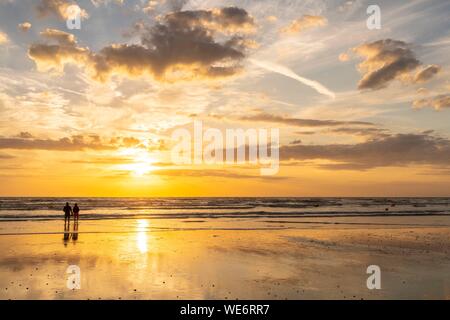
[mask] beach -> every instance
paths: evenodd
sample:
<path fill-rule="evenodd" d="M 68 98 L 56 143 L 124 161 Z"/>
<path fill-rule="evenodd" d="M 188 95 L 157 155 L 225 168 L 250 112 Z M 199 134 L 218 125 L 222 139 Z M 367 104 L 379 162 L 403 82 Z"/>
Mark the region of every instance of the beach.
<path fill-rule="evenodd" d="M 360 216 L 348 215 L 325 216 L 292 214 L 265 215 L 260 213 L 258 217 L 235 216 L 229 217 L 201 217 L 189 215 L 185 217 L 146 217 L 141 210 L 139 216 L 104 219 L 81 219 L 76 228 L 73 221 L 65 232 L 63 218 L 25 219 L 5 218 L 9 213 L 4 214 L 0 226 L 0 299 L 240 299 L 450 299 L 450 216 L 444 211 L 439 214 L 375 215 Z M 369 290 L 366 284 L 369 275 L 366 271 L 369 265 L 378 265 L 381 271 L 381 289 Z M 80 267 L 80 289 L 69 289 L 67 268 L 72 265 Z"/>

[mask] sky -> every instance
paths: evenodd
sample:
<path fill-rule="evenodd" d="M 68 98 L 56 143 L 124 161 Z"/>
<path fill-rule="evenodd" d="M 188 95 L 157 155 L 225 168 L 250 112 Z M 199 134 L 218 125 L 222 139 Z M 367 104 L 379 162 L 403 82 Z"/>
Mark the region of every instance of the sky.
<path fill-rule="evenodd" d="M 212 0 L 87 0 L 83 1 L 51 0 L 0 0 L 0 196 L 450 196 L 450 2 L 434 0 L 393 1 L 253 0 L 228 1 Z M 225 133 L 227 129 L 279 130 L 279 170 L 274 175 L 261 175 L 261 164 L 243 163 L 175 163 L 171 156 L 174 145 L 173 132 L 182 128 L 192 133 L 194 120 Z M 69 29 L 67 8 L 74 3 L 80 7 L 80 29 Z M 369 28 L 367 7 L 376 4 L 380 10 L 380 28 Z"/>

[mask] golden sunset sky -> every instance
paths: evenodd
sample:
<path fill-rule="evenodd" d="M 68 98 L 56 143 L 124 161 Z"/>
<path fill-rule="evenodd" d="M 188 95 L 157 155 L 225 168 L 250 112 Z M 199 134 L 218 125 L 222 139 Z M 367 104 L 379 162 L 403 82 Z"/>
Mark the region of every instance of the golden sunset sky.
<path fill-rule="evenodd" d="M 368 1 L 276 0 L 207 1 L 203 0 L 88 0 L 76 2 L 81 8 L 81 30 L 66 28 L 67 7 L 75 2 L 63 0 L 0 0 L 0 196 L 449 196 L 450 185 L 450 2 L 445 0 L 377 1 L 381 11 L 381 29 L 369 30 L 366 25 Z M 280 169 L 277 175 L 260 176 L 260 166 L 248 164 L 222 165 L 178 165 L 171 162 L 172 132 L 181 128 L 193 130 L 193 120 L 202 121 L 204 128 L 280 129 Z"/>

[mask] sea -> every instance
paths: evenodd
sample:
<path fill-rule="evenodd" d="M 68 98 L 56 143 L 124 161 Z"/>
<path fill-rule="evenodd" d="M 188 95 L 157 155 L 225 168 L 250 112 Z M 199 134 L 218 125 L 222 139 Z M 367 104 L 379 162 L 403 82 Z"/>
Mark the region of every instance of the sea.
<path fill-rule="evenodd" d="M 115 219 L 167 219 L 206 218 L 262 218 L 329 217 L 376 216 L 407 216 L 450 215 L 450 198 L 303 198 L 299 197 L 273 198 L 260 197 L 246 198 L 242 197 L 204 198 L 91 198 L 84 197 L 74 198 L 40 197 L 1 197 L 0 202 L 0 221 L 60 220 L 64 218 L 63 207 L 67 201 L 70 205 L 79 204 L 81 219 L 92 220 Z"/>

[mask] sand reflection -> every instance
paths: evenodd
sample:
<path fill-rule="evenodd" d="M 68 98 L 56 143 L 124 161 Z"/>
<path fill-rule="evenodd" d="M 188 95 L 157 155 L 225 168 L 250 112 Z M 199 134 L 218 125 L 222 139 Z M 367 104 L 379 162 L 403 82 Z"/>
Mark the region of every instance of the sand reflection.
<path fill-rule="evenodd" d="M 138 249 L 140 253 L 147 253 L 148 251 L 148 240 L 147 229 L 149 225 L 149 224 L 148 220 L 143 219 L 139 219 L 138 221 L 137 219 L 137 224 L 136 231 L 137 229 L 136 240 L 136 244 Z"/>

